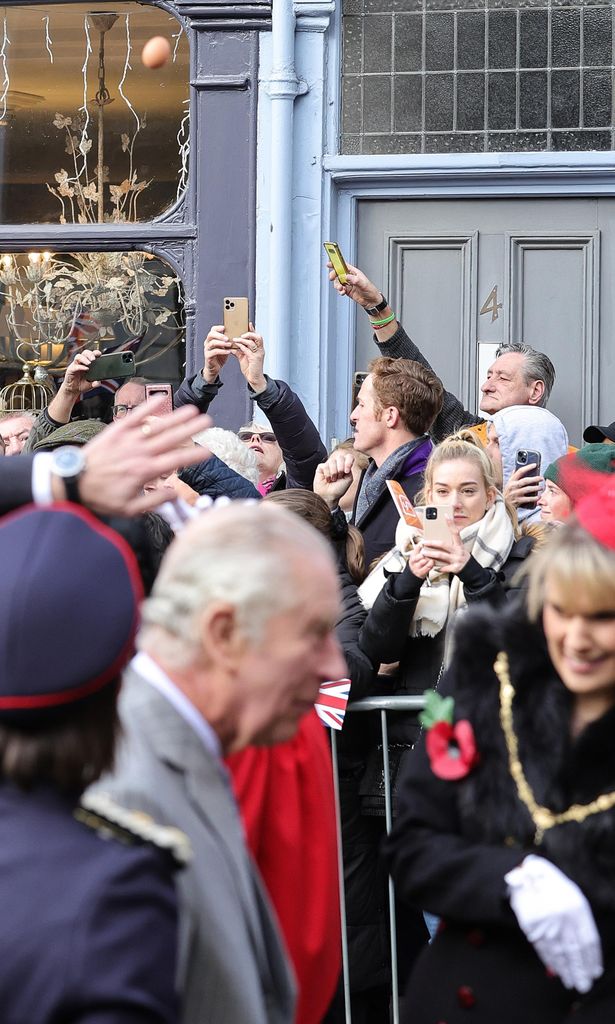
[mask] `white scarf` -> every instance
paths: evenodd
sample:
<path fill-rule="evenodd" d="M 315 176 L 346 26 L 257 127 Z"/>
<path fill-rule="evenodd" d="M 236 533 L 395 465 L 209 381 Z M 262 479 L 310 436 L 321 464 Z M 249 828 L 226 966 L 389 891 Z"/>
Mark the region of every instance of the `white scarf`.
<path fill-rule="evenodd" d="M 460 608 L 466 605 L 463 584 L 458 576 L 433 569 L 421 587 L 419 597 L 409 629 L 409 636 L 435 636 L 442 630 L 451 616 Z M 502 498 L 499 494 L 495 501 L 480 521 L 462 529 L 459 535 L 465 547 L 481 566 L 498 571 L 506 561 L 514 542 L 514 530 Z M 417 535 L 401 519 L 396 532 L 396 547 L 382 558 L 359 588 L 359 594 L 364 605 L 368 609 L 372 607 L 386 580 L 385 571 L 399 571 L 404 566 L 407 555 Z"/>

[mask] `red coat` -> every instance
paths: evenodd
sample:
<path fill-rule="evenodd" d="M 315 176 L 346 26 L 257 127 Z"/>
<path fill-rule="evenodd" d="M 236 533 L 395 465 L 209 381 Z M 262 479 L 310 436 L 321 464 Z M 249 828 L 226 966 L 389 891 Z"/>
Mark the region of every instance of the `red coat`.
<path fill-rule="evenodd" d="M 319 1024 L 333 998 L 341 968 L 341 949 L 336 831 L 330 747 L 328 733 L 314 711 L 303 718 L 296 736 L 289 742 L 268 748 L 251 747 L 226 759 L 246 830 L 248 844 L 259 868 L 277 915 L 297 977 L 299 990 L 296 1024 Z"/>

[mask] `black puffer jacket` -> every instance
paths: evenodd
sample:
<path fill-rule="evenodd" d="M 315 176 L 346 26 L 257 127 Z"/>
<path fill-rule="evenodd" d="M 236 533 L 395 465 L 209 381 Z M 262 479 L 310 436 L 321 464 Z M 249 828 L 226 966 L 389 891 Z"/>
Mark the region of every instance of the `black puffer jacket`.
<path fill-rule="evenodd" d="M 200 463 L 183 469 L 178 473 L 179 477 L 201 495 L 206 495 L 214 499 L 224 496 L 234 499 L 255 499 L 260 500 L 261 496 L 252 483 L 232 469 L 216 456 L 212 456 Z"/>
<path fill-rule="evenodd" d="M 296 488 L 312 489 L 316 467 L 327 459 L 327 451 L 316 428 L 299 397 L 286 382 L 272 379 L 265 375 L 267 386 L 264 391 L 256 394 L 248 387 L 249 394 L 268 419 L 282 451 L 286 469 L 277 479 L 273 489 Z M 224 385 L 219 378 L 213 384 L 206 384 L 200 375 L 183 381 L 175 395 L 175 405 L 195 404 L 201 412 L 207 412 L 211 403 Z"/>
<path fill-rule="evenodd" d="M 370 661 L 376 665 L 399 662 L 399 667 L 393 676 L 379 676 L 376 683 L 378 694 L 422 694 L 425 689 L 436 687 L 443 663 L 446 627 L 434 637 L 409 637 L 408 631 L 417 603 L 422 582 L 406 567 L 403 572 L 390 575 L 368 614 L 359 637 L 360 647 Z M 460 574 L 468 606 L 480 602 L 488 602 L 491 607 L 501 607 L 511 598 L 520 594 L 515 578 L 524 560 L 530 554 L 534 538 L 523 536 L 515 541 L 505 564 L 499 572 L 482 567 L 472 556 Z M 391 724 L 392 738 L 397 742 L 414 742 L 418 733 L 418 726 L 397 714 Z M 465 611 L 461 611 L 454 627 L 461 631 L 464 627 Z"/>

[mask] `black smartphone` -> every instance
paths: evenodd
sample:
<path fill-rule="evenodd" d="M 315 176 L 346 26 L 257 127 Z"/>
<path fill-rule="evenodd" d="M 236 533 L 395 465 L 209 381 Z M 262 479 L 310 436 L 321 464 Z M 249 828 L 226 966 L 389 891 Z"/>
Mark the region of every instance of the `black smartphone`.
<path fill-rule="evenodd" d="M 352 392 L 352 403 L 351 408 L 354 409 L 357 404 L 358 394 L 363 383 L 368 376 L 368 372 L 364 371 L 359 371 L 354 373 L 353 377 Z"/>
<path fill-rule="evenodd" d="M 515 471 L 529 466 L 534 464 L 535 468 L 527 471 L 521 475 L 540 476 L 541 470 L 541 455 L 539 451 L 524 449 L 517 450 L 515 461 Z M 533 509 L 537 508 L 537 503 L 538 493 L 535 499 L 529 500 L 519 506 L 520 508 Z"/>
<path fill-rule="evenodd" d="M 135 376 L 136 372 L 134 355 L 130 350 L 103 354 L 91 364 L 85 375 L 85 379 L 92 382 L 101 380 L 126 378 Z"/>

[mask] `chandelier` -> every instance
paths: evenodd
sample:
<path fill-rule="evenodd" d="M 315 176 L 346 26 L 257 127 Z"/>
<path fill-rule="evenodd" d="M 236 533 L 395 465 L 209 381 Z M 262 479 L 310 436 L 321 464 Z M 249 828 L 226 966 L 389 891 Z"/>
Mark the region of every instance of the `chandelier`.
<path fill-rule="evenodd" d="M 24 375 L 43 379 L 47 370 L 61 371 L 81 344 L 102 349 L 134 349 L 139 366 L 177 344 L 183 334 L 181 280 L 152 255 L 142 251 L 92 251 L 57 253 L 45 251 L 0 256 L 0 292 L 11 337 L 11 355 L 24 365 Z M 57 112 L 52 124 L 64 134 L 68 169 L 61 168 L 46 188 L 60 203 L 59 221 L 63 224 L 91 224 L 136 222 L 139 197 L 153 182 L 140 179 L 135 164 L 135 143 L 146 118 L 138 116 L 122 89 L 130 58 L 129 18 L 126 14 L 126 63 L 118 91 L 134 116 L 136 126 L 132 135 L 122 132 L 118 141 L 127 162 L 125 179 L 111 184 L 105 160 L 105 108 L 113 101 L 106 83 L 105 37 L 118 20 L 118 13 L 87 13 L 84 23 L 88 52 L 92 52 L 91 34 L 98 35 L 98 88 L 93 100 L 87 102 L 87 60 L 83 67 L 85 103 L 74 118 Z M 94 122 L 98 128 L 95 153 L 89 129 Z M 148 357 L 146 353 L 156 343 L 156 350 Z M 182 152 L 182 167 L 188 157 Z"/>

